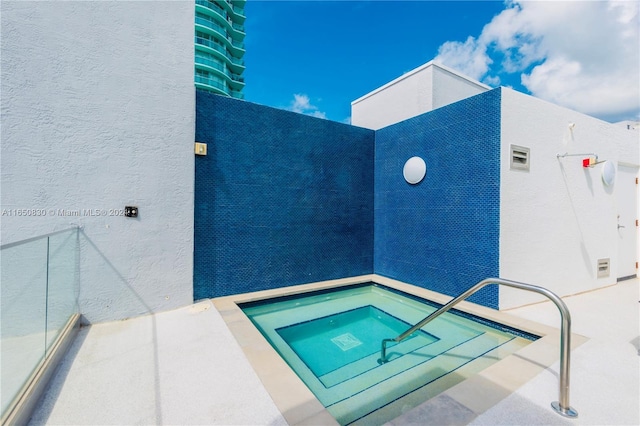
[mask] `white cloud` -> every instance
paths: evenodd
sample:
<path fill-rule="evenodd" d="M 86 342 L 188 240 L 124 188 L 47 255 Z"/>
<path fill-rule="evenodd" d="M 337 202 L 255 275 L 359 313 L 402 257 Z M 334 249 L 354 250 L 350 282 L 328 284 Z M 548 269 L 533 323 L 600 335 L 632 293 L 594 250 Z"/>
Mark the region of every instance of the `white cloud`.
<path fill-rule="evenodd" d="M 445 42 L 439 49 L 439 53 L 436 60 L 473 78 L 479 79 L 486 75 L 492 62 L 491 58 L 487 55 L 486 46 L 481 43 L 473 37 L 469 36 L 465 42 Z"/>
<path fill-rule="evenodd" d="M 507 8 L 491 20 L 477 37 L 469 36 L 465 42 L 449 41 L 440 46 L 437 60 L 474 78 L 494 85 L 510 74 L 520 75 L 521 83 L 535 96 L 598 117 L 612 120 L 637 119 L 640 109 L 640 26 L 639 1 L 513 1 L 507 3 Z"/>
<path fill-rule="evenodd" d="M 288 109 L 291 111 L 308 115 L 319 118 L 326 119 L 326 113 L 319 111 L 318 107 L 310 103 L 309 97 L 305 94 L 293 94 L 294 98 L 291 103 Z"/>

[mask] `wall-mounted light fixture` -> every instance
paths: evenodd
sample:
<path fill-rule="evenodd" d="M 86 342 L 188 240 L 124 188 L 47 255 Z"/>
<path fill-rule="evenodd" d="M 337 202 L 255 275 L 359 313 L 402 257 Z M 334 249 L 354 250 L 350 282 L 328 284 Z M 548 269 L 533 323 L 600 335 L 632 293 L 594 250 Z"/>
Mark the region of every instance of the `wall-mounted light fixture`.
<path fill-rule="evenodd" d="M 602 172 L 602 180 L 605 186 L 610 186 L 614 183 L 616 174 L 616 167 L 612 161 L 604 161 Z"/>
<path fill-rule="evenodd" d="M 410 184 L 416 184 L 423 180 L 426 173 L 426 165 L 423 159 L 419 157 L 415 156 L 406 161 L 403 170 L 403 175 L 406 181 Z"/>
<path fill-rule="evenodd" d="M 207 154 L 207 144 L 205 143 L 195 142 L 195 154 L 197 155 L 206 156 Z"/>
<path fill-rule="evenodd" d="M 598 156 L 594 154 L 588 157 L 584 158 L 583 157 L 582 164 L 583 168 L 592 167 L 596 165 L 601 164 L 606 162 L 605 160 L 601 161 L 598 160 Z"/>
<path fill-rule="evenodd" d="M 595 153 L 590 152 L 586 154 L 569 154 L 567 151 L 563 154 L 556 154 L 556 158 L 560 159 L 566 157 L 586 157 L 582 159 L 582 167 L 589 167 L 594 166 L 599 163 L 598 158 L 598 154 L 593 154 Z"/>
<path fill-rule="evenodd" d="M 125 206 L 124 215 L 126 217 L 130 217 L 134 218 L 138 217 L 138 207 L 136 206 Z"/>
<path fill-rule="evenodd" d="M 582 160 L 582 166 L 586 168 L 587 167 L 591 167 L 597 164 L 602 163 L 598 161 L 598 155 L 594 153 L 573 154 L 566 153 L 562 154 L 557 154 L 558 159 L 566 157 L 570 157 L 575 156 L 584 157 Z"/>
<path fill-rule="evenodd" d="M 582 168 L 592 168 L 599 164 L 603 164 L 602 174 L 602 180 L 605 186 L 609 186 L 613 184 L 615 180 L 616 170 L 615 164 L 609 160 L 599 160 L 598 155 L 594 153 L 574 154 L 564 153 L 566 154 L 557 154 L 558 159 L 566 157 L 577 156 L 582 157 Z"/>

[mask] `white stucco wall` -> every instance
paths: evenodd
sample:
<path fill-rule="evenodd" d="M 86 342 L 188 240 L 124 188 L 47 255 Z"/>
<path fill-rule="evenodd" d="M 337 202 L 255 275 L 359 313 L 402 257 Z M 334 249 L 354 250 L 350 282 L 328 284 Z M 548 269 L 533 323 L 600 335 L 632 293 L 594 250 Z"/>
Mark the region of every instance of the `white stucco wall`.
<path fill-rule="evenodd" d="M 441 65 L 432 66 L 433 70 L 432 79 L 433 79 L 432 88 L 432 94 L 433 98 L 432 105 L 432 109 L 436 109 L 467 98 L 491 90 L 488 86 L 472 80 L 467 77 L 461 75 L 452 70 Z"/>
<path fill-rule="evenodd" d="M 80 311 L 88 322 L 113 320 L 183 306 L 192 302 L 194 161 L 193 146 L 194 139 L 193 32 L 194 10 L 192 1 L 154 2 L 42 2 L 2 1 L 2 95 L 1 206 L 4 212 L 16 209 L 43 209 L 47 216 L 33 217 L 2 215 L 1 237 L 4 244 L 78 225 L 84 227 L 80 237 Z M 139 217 L 135 219 L 108 215 L 110 210 L 120 210 L 126 205 L 139 206 Z M 64 216 L 61 211 L 80 211 L 84 209 L 106 212 L 108 216 Z"/>
<path fill-rule="evenodd" d="M 432 66 L 416 69 L 394 80 L 366 95 L 352 102 L 351 107 L 351 124 L 358 126 L 376 130 L 432 110 Z"/>
<path fill-rule="evenodd" d="M 486 91 L 490 88 L 442 65 L 430 61 L 352 102 L 351 107 L 351 124 L 376 130 L 419 115 L 449 104 Z"/>
<path fill-rule="evenodd" d="M 599 120 L 508 89 L 502 88 L 501 123 L 500 277 L 547 287 L 561 296 L 578 293 L 613 284 L 619 276 L 618 251 L 620 236 L 617 227 L 617 215 L 628 218 L 632 215 L 637 216 L 637 201 L 631 201 L 632 191 L 617 182 L 610 188 L 602 184 L 601 174 L 603 165 L 586 168 L 581 167 L 584 156 L 557 158 L 557 154 L 596 153 L 600 159 L 632 165 L 636 175 L 639 161 L 638 132 L 604 122 Z M 502 309 L 542 300 L 543 296 L 507 288 L 500 288 L 500 308 Z M 530 172 L 510 170 L 510 143 L 530 148 Z M 597 260 L 610 257 L 611 269 L 609 277 L 597 278 Z M 638 230 L 626 228 L 627 236 L 637 237 Z M 576 123 L 572 131 L 569 127 L 569 123 Z"/>

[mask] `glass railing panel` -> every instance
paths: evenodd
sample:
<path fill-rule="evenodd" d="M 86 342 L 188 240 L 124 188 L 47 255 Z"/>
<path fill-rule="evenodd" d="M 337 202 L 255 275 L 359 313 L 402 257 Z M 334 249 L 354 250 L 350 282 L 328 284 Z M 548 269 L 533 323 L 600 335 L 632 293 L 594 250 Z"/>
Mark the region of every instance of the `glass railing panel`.
<path fill-rule="evenodd" d="M 232 45 L 237 48 L 242 49 L 244 49 L 245 46 L 243 42 L 238 42 L 234 40 L 231 40 Z"/>
<path fill-rule="evenodd" d="M 195 77 L 195 81 L 199 83 L 205 84 L 210 86 L 215 87 L 226 92 L 230 89 L 228 89 L 225 83 L 213 78 L 201 76 L 202 75 L 196 75 Z"/>
<path fill-rule="evenodd" d="M 195 58 L 195 62 L 198 64 L 203 64 L 223 72 L 228 75 L 229 75 L 229 73 L 226 69 L 225 65 L 219 62 L 200 55 L 196 54 Z"/>
<path fill-rule="evenodd" d="M 196 0 L 196 4 L 198 4 L 208 8 L 215 11 L 221 15 L 226 19 L 227 15 L 226 11 L 219 6 L 212 2 L 207 0 Z"/>
<path fill-rule="evenodd" d="M 245 25 L 234 23 L 232 23 L 232 27 L 236 30 L 240 32 L 245 33 L 244 26 Z"/>
<path fill-rule="evenodd" d="M 20 390 L 26 383 L 35 369 L 45 356 L 46 334 L 46 312 L 47 262 L 48 240 L 44 237 L 24 244 L 3 247 L 0 251 L 0 279 L 2 284 L 0 288 L 1 302 L 0 301 L 1 315 L 0 337 L 1 343 L 1 372 L 0 389 L 2 414 L 5 412 Z"/>
<path fill-rule="evenodd" d="M 244 9 L 233 5 L 233 10 L 236 14 L 241 16 L 244 17 Z"/>
<path fill-rule="evenodd" d="M 230 57 L 230 59 L 232 63 L 237 65 L 245 67 L 244 66 L 245 63 L 244 60 L 233 57 Z"/>
<path fill-rule="evenodd" d="M 210 40 L 203 37 L 197 36 L 195 38 L 195 43 L 201 45 L 209 47 L 218 51 L 228 57 L 228 53 L 225 48 L 214 42 Z"/>
<path fill-rule="evenodd" d="M 47 355 L 50 351 L 51 347 L 64 328 L 71 316 L 78 313 L 77 299 L 79 295 L 79 243 L 77 230 L 72 230 L 60 234 L 56 234 L 49 237 L 48 295 L 47 302 L 47 332 L 46 336 L 47 346 Z"/>
<path fill-rule="evenodd" d="M 227 33 L 226 29 L 220 26 L 213 20 L 207 17 L 200 16 L 196 16 L 195 20 L 196 24 L 198 24 L 203 25 L 203 26 L 216 31 L 220 34 L 225 38 L 228 36 Z"/>
<path fill-rule="evenodd" d="M 239 82 L 244 83 L 244 77 L 242 75 L 231 73 L 231 78 L 236 81 Z"/>

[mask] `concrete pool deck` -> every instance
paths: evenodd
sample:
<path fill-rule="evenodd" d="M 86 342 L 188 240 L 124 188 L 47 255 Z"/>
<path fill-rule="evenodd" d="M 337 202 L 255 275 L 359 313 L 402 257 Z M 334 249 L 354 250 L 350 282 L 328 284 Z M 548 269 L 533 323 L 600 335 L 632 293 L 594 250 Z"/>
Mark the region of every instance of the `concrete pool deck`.
<path fill-rule="evenodd" d="M 251 365 L 244 351 L 211 301 L 207 300 L 173 311 L 116 322 L 99 324 L 83 328 L 56 372 L 48 389 L 36 408 L 30 424 L 82 425 L 129 424 L 285 425 L 292 414 L 308 418 L 307 424 L 332 424 L 332 418 L 308 416 L 317 407 L 291 406 L 288 413 L 279 409 Z M 553 363 L 488 409 L 478 412 L 466 409 L 455 400 L 437 397 L 391 421 L 393 425 L 416 424 L 534 425 L 543 424 L 635 425 L 640 424 L 639 282 L 636 278 L 591 292 L 563 298 L 571 311 L 573 332 L 589 339 L 571 351 L 571 404 L 579 413 L 578 419 L 567 419 L 555 413 L 548 404 L 558 399 L 558 362 Z M 556 328 L 560 322 L 557 308 L 550 301 L 510 310 L 508 314 Z M 434 407 L 447 416 L 434 416 Z M 470 399 L 483 399 L 480 395 L 469 395 Z"/>

